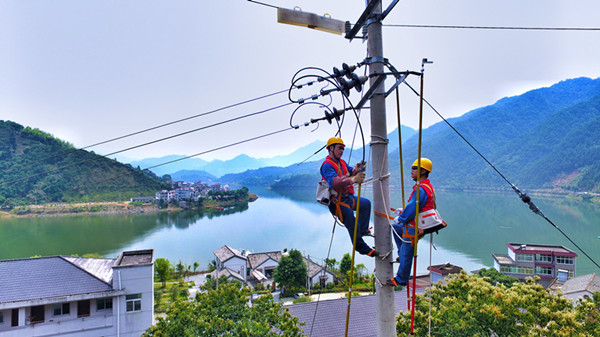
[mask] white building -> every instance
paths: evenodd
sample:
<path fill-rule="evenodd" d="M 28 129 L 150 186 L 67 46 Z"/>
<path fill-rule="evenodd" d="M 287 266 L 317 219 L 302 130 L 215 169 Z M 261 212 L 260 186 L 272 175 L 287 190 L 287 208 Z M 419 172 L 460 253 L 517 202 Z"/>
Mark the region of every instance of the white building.
<path fill-rule="evenodd" d="M 45 336 L 111 336 L 128 337 L 139 336 L 153 323 L 153 264 L 154 250 L 124 251 L 117 259 L 91 258 L 60 256 L 0 261 L 0 337 Z"/>

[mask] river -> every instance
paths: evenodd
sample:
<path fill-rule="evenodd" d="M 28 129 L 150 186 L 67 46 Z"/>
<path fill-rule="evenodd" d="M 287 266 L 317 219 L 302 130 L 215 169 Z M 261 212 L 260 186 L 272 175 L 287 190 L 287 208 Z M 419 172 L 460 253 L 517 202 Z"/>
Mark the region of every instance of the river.
<path fill-rule="evenodd" d="M 140 215 L 104 215 L 0 219 L 0 260 L 38 256 L 96 253 L 106 257 L 116 257 L 121 251 L 154 248 L 155 256 L 190 265 L 197 261 L 203 270 L 214 257 L 213 251 L 224 245 L 253 252 L 280 251 L 284 249 L 297 249 L 319 262 L 329 256 L 340 261 L 343 255 L 351 250 L 351 243 L 345 228 L 334 225 L 327 208 L 314 201 L 314 190 L 287 192 L 280 192 L 251 188 L 260 198 L 244 207 L 205 214 L 194 211 Z M 430 261 L 434 264 L 449 262 L 470 271 L 493 266 L 492 253 L 506 254 L 508 242 L 563 245 L 575 251 L 580 256 L 576 259 L 577 275 L 600 272 L 597 267 L 556 229 L 541 217 L 531 212 L 514 193 L 487 194 L 483 193 L 438 191 L 438 209 L 449 225 L 438 235 L 433 234 L 433 246 L 429 246 L 429 236 L 419 242 L 418 273 L 425 273 L 430 260 L 429 248 L 433 248 Z M 600 259 L 600 206 L 589 202 L 573 201 L 562 198 L 546 198 L 534 197 L 533 200 L 546 216 L 598 263 Z M 371 272 L 374 267 L 372 258 L 357 255 L 357 263 L 363 263 Z M 400 191 L 391 191 L 392 207 L 401 207 Z M 366 238 L 367 243 L 373 243 L 373 238 Z M 372 198 L 368 190 L 364 196 Z"/>

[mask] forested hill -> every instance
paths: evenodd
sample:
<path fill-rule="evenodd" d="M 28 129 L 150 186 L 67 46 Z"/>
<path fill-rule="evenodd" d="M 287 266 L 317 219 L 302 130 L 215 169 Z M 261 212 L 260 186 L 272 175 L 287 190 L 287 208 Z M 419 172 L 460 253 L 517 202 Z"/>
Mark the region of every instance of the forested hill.
<path fill-rule="evenodd" d="M 511 182 L 524 190 L 551 190 L 591 192 L 600 193 L 600 108 L 600 79 L 578 78 L 562 81 L 550 87 L 533 90 L 518 96 L 504 98 L 492 105 L 476 109 L 460 117 L 449 119 L 449 123 Z M 467 189 L 506 190 L 511 188 L 452 128 L 442 121 L 423 130 L 422 156 L 433 160 L 433 171 L 430 177 L 436 187 Z M 318 179 L 318 166 L 302 165 L 306 169 L 300 173 L 294 166 L 294 177 L 285 177 L 285 168 L 275 172 L 271 168 L 269 178 L 277 177 L 278 181 L 273 187 L 285 188 L 314 185 Z M 418 133 L 403 142 L 405 184 L 412 185 L 409 167 L 417 157 Z M 392 186 L 400 186 L 398 149 L 389 145 L 389 166 Z M 256 181 L 262 174 L 261 170 L 247 173 L 238 178 L 247 178 L 250 173 Z M 438 110 L 443 114 L 443 107 L 436 106 Z M 426 107 L 425 113 L 435 113 Z"/>
<path fill-rule="evenodd" d="M 550 87 L 533 90 L 519 96 L 504 98 L 492 105 L 477 109 L 449 122 L 506 177 L 517 186 L 530 189 L 564 189 L 572 191 L 585 191 L 600 192 L 600 114 L 600 79 L 578 78 L 560 82 Z M 496 189 L 508 187 L 507 183 L 448 126 L 443 121 L 426 129 L 423 134 L 422 156 L 433 160 L 434 168 L 431 177 L 437 186 L 453 187 L 469 189 L 476 188 Z M 417 155 L 417 140 L 415 136 L 404 143 L 405 167 L 410 165 Z M 399 172 L 398 166 L 399 160 L 390 154 L 390 172 Z M 398 184 L 399 178 L 393 182 Z"/>
<path fill-rule="evenodd" d="M 5 207 L 23 204 L 58 202 L 89 201 L 115 201 L 119 199 L 126 200 L 134 196 L 153 196 L 158 189 L 166 187 L 152 172 L 139 170 L 132 167 L 87 151 L 74 149 L 71 145 L 37 129 L 26 127 L 10 121 L 0 121 L 0 206 Z"/>

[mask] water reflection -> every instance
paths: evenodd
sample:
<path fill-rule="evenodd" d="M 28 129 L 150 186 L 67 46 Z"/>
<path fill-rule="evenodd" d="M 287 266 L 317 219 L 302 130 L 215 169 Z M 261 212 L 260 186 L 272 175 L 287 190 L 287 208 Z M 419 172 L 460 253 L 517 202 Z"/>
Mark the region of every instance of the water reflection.
<path fill-rule="evenodd" d="M 214 258 L 213 251 L 223 245 L 258 252 L 296 248 L 318 261 L 326 258 L 328 253 L 339 261 L 343 255 L 352 249 L 345 228 L 333 226 L 333 220 L 327 208 L 315 202 L 314 189 L 287 191 L 276 191 L 251 188 L 260 198 L 255 202 L 222 209 L 134 215 L 109 215 L 6 219 L 0 220 L 0 260 L 43 255 L 99 253 L 104 256 L 114 257 L 124 250 L 154 248 L 156 256 L 191 264 L 198 262 L 203 267 Z M 437 194 L 439 210 L 450 226 L 433 237 L 435 247 L 431 259 L 433 264 L 449 262 L 470 270 L 492 265 L 492 253 L 506 253 L 508 242 L 563 245 L 578 252 L 577 271 L 579 275 L 600 271 L 592 263 L 553 227 L 542 218 L 532 212 L 512 193 L 498 194 L 446 191 L 439 190 Z M 544 214 L 596 260 L 600 260 L 600 210 L 598 205 L 559 198 L 542 198 L 534 197 L 534 201 Z M 424 273 L 430 260 L 428 236 L 419 246 L 418 272 Z M 398 207 L 402 204 L 400 190 L 391 190 L 392 206 Z M 357 256 L 357 263 L 364 263 L 371 272 L 375 266 L 371 258 Z M 363 196 L 372 199 L 372 192 L 367 188 Z"/>

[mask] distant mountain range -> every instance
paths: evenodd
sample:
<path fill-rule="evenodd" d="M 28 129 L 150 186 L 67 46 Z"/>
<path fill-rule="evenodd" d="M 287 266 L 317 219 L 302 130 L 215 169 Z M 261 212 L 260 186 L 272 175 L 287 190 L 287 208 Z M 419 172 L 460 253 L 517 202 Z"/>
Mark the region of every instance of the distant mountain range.
<path fill-rule="evenodd" d="M 504 189 L 509 186 L 495 170 L 462 139 L 458 132 L 503 175 L 511 182 L 522 188 L 541 190 L 558 189 L 572 191 L 600 192 L 600 87 L 600 79 L 578 78 L 562 81 L 550 87 L 533 90 L 518 96 L 504 98 L 491 105 L 473 110 L 460 117 L 447 120 L 457 132 L 443 121 L 423 130 L 422 156 L 432 159 L 434 166 L 431 177 L 436 186 L 463 189 Z M 270 162 L 264 159 L 254 159 L 243 155 L 229 161 L 202 165 L 203 169 L 218 177 L 219 181 L 240 185 L 311 186 L 318 177 L 318 168 L 325 155 L 324 151 L 302 165 L 284 165 L 302 161 L 322 146 L 322 142 L 315 142 L 287 156 L 282 156 Z M 403 143 L 404 167 L 408 168 L 417 156 L 418 138 L 415 130 L 403 127 Z M 389 134 L 389 166 L 392 174 L 391 185 L 400 186 L 397 129 Z M 410 184 L 409 170 L 405 170 L 405 183 Z M 355 149 L 352 158 L 359 158 L 361 149 Z"/>
<path fill-rule="evenodd" d="M 600 86 L 600 79 L 579 78 L 562 81 L 550 87 L 533 90 L 518 96 L 504 98 L 492 105 L 476 109 L 456 118 L 449 119 L 452 128 L 443 121 L 423 130 L 422 155 L 433 160 L 432 178 L 436 187 L 464 189 L 505 189 L 509 186 L 495 170 L 519 187 L 526 189 L 600 192 Z M 270 158 L 253 158 L 244 154 L 227 161 L 207 161 L 193 158 L 147 170 L 142 169 L 183 157 L 175 155 L 158 158 L 151 158 L 124 164 L 72 146 L 40 130 L 26 127 L 10 121 L 0 121 L 0 206 L 43 202 L 113 200 L 135 196 L 146 196 L 169 186 L 159 177 L 169 173 L 174 180 L 197 181 L 217 181 L 235 186 L 268 186 L 284 188 L 311 187 L 320 179 L 318 171 L 326 152 L 322 151 L 304 163 L 297 165 L 323 147 L 323 141 L 315 141 L 289 154 Z M 409 167 L 417 156 L 417 130 L 402 126 L 405 180 L 410 186 Z M 388 135 L 390 182 L 392 186 L 400 186 L 398 129 Z M 358 148 L 352 151 L 352 165 L 362 157 L 362 149 Z M 493 168 L 473 150 L 462 136 L 491 163 Z M 444 107 L 436 107 L 442 114 Z"/>
<path fill-rule="evenodd" d="M 155 173 L 160 176 L 168 174 L 175 180 L 195 181 L 207 179 L 210 180 L 226 175 L 244 172 L 248 170 L 253 170 L 264 167 L 286 167 L 301 162 L 314 155 L 315 152 L 324 147 L 325 142 L 321 141 L 315 141 L 300 148 L 289 154 L 276 156 L 271 158 L 255 158 L 242 154 L 230 160 L 224 161 L 220 160 L 216 160 L 208 162 L 198 158 L 191 158 L 170 164 L 150 169 Z M 171 155 L 167 156 L 140 160 L 129 162 L 132 166 L 141 168 L 150 167 L 185 157 L 184 155 Z M 399 144 L 397 128 L 389 136 L 391 149 L 397 149 Z M 417 132 L 410 127 L 402 126 L 403 141 L 409 138 Z M 362 148 L 353 149 L 352 157 L 357 158 L 362 157 Z M 324 158 L 327 152 L 323 150 L 311 160 Z"/>

